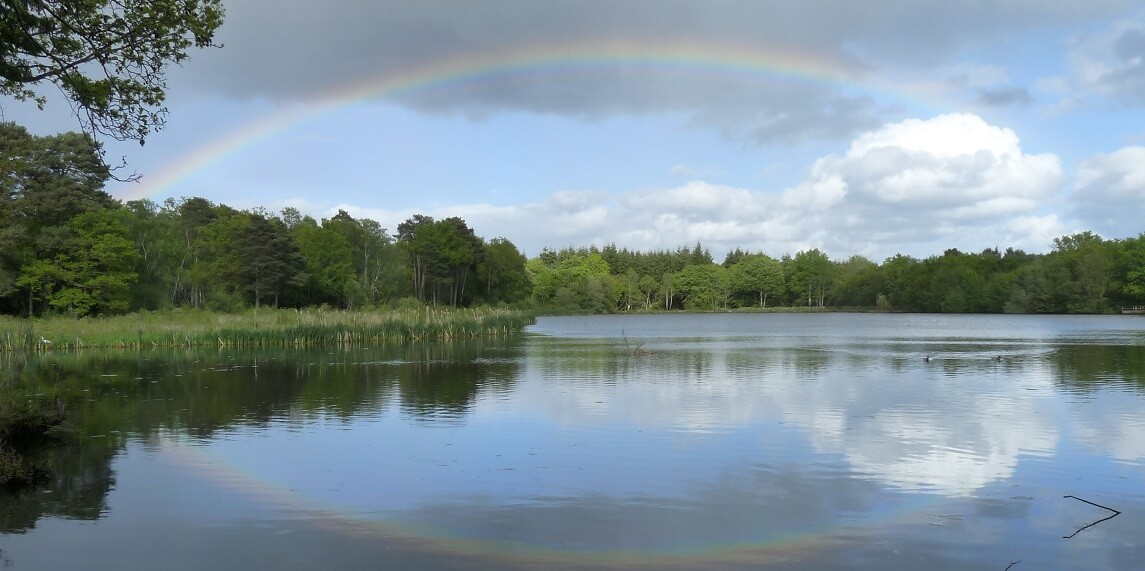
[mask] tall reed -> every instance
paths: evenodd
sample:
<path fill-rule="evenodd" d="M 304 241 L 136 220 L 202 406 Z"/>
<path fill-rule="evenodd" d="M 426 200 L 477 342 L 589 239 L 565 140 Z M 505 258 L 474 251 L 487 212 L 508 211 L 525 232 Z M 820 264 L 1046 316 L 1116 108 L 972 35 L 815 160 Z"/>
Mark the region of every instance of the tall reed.
<path fill-rule="evenodd" d="M 534 322 L 533 314 L 517 310 L 482 308 L 460 309 L 419 308 L 413 309 L 372 311 L 288 310 L 253 310 L 240 314 L 225 314 L 194 310 L 179 310 L 137 313 L 119 317 L 74 319 L 59 317 L 29 320 L 0 316 L 0 351 L 40 351 L 94 348 L 156 348 L 216 346 L 227 347 L 359 346 L 422 340 L 447 340 L 511 334 Z"/>

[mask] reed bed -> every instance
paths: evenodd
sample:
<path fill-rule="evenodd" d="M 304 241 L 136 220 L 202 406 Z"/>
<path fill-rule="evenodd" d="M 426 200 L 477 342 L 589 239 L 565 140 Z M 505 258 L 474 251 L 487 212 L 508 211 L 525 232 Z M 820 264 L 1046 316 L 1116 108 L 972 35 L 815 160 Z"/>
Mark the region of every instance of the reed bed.
<path fill-rule="evenodd" d="M 531 313 L 517 310 L 484 308 L 462 309 L 420 308 L 382 311 L 278 310 L 259 309 L 237 315 L 194 310 L 179 310 L 140 313 L 108 318 L 51 318 L 30 320 L 0 316 L 0 352 L 118 348 L 240 347 L 245 348 L 274 347 L 363 346 L 423 340 L 445 340 L 504 335 L 517 332 L 535 321 Z"/>

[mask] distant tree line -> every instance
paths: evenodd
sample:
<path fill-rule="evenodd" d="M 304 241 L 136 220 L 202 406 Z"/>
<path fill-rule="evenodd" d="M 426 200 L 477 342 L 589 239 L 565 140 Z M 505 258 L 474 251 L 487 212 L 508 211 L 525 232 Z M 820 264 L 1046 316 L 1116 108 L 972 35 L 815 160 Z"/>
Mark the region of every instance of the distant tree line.
<path fill-rule="evenodd" d="M 33 316 L 51 314 L 85 316 L 177 307 L 231 310 L 263 306 L 286 307 L 325 306 L 350 309 L 404 303 L 461 306 L 480 304 L 532 305 L 544 310 L 599 313 L 668 310 L 719 310 L 772 306 L 859 307 L 922 312 L 1100 313 L 1145 303 L 1145 236 L 1110 241 L 1088 232 L 1057 238 L 1048 254 L 1030 254 L 1012 249 L 965 253 L 955 249 L 922 260 L 898 254 L 879 264 L 858 255 L 837 262 L 816 248 L 778 258 L 737 249 L 718 264 L 703 245 L 637 253 L 614 245 L 545 250 L 529 261 L 507 238 L 482 239 L 458 216 L 438 220 L 418 214 L 398 225 L 394 236 L 374 220 L 356 219 L 344 211 L 318 221 L 290 207 L 276 214 L 260 209 L 242 211 L 201 198 L 168 199 L 160 204 L 145 199 L 119 203 L 102 189 L 110 176 L 97 143 L 83 133 L 37 136 L 12 123 L 0 123 L 0 313 Z"/>
<path fill-rule="evenodd" d="M 737 308 L 782 306 L 868 308 L 914 312 L 974 313 L 1110 313 L 1124 306 L 1145 306 L 1145 235 L 1121 240 L 1106 240 L 1088 231 L 1054 239 L 1052 252 L 1032 255 L 1016 249 L 986 249 L 979 253 L 965 253 L 953 248 L 922 260 L 899 254 L 879 264 L 857 254 L 843 261 L 832 260 L 817 248 L 778 258 L 735 249 L 718 265 L 701 245 L 669 251 L 635 252 L 613 246 L 547 250 L 527 263 L 534 285 L 534 302 L 567 311 L 622 312 L 636 310 L 723 310 Z"/>

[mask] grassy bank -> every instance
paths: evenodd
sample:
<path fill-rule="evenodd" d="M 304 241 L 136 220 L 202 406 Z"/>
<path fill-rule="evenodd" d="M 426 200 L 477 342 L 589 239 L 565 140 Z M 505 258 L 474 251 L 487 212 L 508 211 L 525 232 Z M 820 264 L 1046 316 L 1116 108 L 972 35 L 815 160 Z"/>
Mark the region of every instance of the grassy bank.
<path fill-rule="evenodd" d="M 525 311 L 486 308 L 470 309 L 416 309 L 348 312 L 312 310 L 254 310 L 239 314 L 229 314 L 192 310 L 141 313 L 108 318 L 53 318 L 29 320 L 9 317 L 0 318 L 0 351 L 37 351 L 100 348 L 155 348 L 216 346 L 229 347 L 356 346 L 419 340 L 448 340 L 507 334 L 518 331 L 533 321 L 533 315 Z"/>

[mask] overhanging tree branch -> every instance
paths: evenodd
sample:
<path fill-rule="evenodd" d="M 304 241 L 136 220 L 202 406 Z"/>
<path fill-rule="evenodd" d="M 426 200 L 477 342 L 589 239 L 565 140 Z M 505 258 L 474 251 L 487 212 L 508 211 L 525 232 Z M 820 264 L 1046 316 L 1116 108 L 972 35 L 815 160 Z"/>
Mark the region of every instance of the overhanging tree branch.
<path fill-rule="evenodd" d="M 41 108 L 47 103 L 39 87 L 45 82 L 55 85 L 71 103 L 83 130 L 90 135 L 143 142 L 150 133 L 161 129 L 165 121 L 166 67 L 184 61 L 190 48 L 214 47 L 213 36 L 223 17 L 222 0 L 27 0 L 0 0 L 0 95 L 36 102 Z"/>

